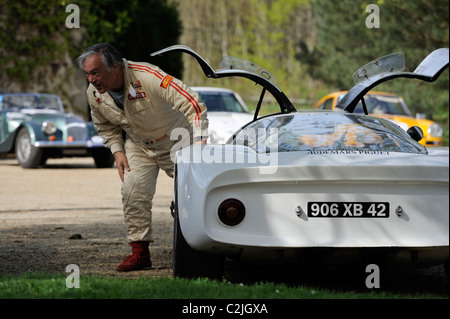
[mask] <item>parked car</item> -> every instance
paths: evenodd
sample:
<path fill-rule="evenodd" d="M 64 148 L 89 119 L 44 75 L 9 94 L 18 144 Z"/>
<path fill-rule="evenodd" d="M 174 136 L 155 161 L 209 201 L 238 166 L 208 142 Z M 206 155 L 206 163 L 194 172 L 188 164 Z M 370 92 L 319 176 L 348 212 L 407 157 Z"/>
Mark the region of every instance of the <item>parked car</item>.
<path fill-rule="evenodd" d="M 413 126 L 417 126 L 421 128 L 424 134 L 423 139 L 419 143 L 428 147 L 437 146 L 442 146 L 443 130 L 439 124 L 431 120 L 423 118 L 422 114 L 413 115 L 404 101 L 403 98 L 392 93 L 373 91 L 365 94 L 365 101 L 369 114 L 373 116 L 386 118 L 396 123 L 406 131 Z M 340 100 L 348 91 L 339 91 L 328 94 L 320 99 L 315 108 L 327 110 L 333 110 Z M 360 101 L 355 109 L 354 113 L 363 113 L 363 107 Z"/>
<path fill-rule="evenodd" d="M 253 72 L 259 68 L 237 69 L 235 65 L 215 71 L 195 52 L 185 46 L 173 46 L 154 54 L 178 51 L 188 53 L 196 58 L 207 77 L 214 79 L 229 76 L 245 77 L 257 83 L 274 96 L 280 106 L 280 113 L 257 118 L 240 129 L 224 145 L 205 145 L 195 144 L 178 151 L 174 179 L 174 199 L 172 210 L 174 221 L 173 271 L 175 276 L 222 278 L 224 258 L 262 265 L 269 262 L 292 261 L 302 272 L 301 265 L 338 265 L 342 262 L 365 267 L 373 263 L 381 267 L 399 265 L 416 267 L 444 264 L 448 276 L 449 256 L 449 147 L 427 148 L 417 142 L 423 137 L 420 128 L 414 127 L 406 131 L 387 119 L 353 112 L 359 101 L 375 86 L 389 79 L 400 77 L 414 78 L 432 82 L 448 67 L 449 49 L 440 49 L 431 53 L 414 72 L 405 72 L 395 67 L 398 56 L 387 56 L 376 60 L 368 71 L 363 68 L 358 71 L 366 77 L 343 97 L 335 110 L 313 110 L 297 111 L 282 91 L 269 80 L 268 72 Z"/>
<path fill-rule="evenodd" d="M 223 144 L 231 137 L 234 132 L 244 125 L 253 120 L 253 116 L 249 111 L 245 103 L 239 95 L 238 93 L 228 89 L 211 87 L 192 87 L 192 89 L 198 93 L 207 108 L 209 124 L 209 136 L 208 143 L 217 144 Z"/>
<path fill-rule="evenodd" d="M 25 168 L 36 168 L 44 164 L 48 158 L 92 156 L 97 167 L 111 167 L 114 163 L 114 158 L 109 150 L 103 144 L 103 138 L 98 136 L 92 123 L 84 121 L 81 117 L 70 113 L 65 113 L 60 97 L 52 94 L 30 93 L 0 93 L 0 153 L 14 153 L 20 165 Z"/>

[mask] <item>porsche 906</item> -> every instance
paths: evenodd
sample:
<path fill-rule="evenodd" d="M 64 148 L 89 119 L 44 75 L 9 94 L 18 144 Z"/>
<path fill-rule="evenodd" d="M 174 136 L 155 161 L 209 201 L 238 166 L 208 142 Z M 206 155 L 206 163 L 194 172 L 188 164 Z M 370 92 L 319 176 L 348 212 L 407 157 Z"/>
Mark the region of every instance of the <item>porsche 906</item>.
<path fill-rule="evenodd" d="M 403 77 L 432 82 L 448 67 L 449 49 L 439 49 L 433 52 L 412 72 L 405 72 L 403 54 L 393 54 L 375 60 L 355 72 L 356 84 L 341 100 L 334 111 L 307 110 L 297 111 L 287 97 L 271 80 L 270 73 L 253 63 L 241 59 L 227 58 L 224 69 L 214 70 L 196 53 L 185 46 L 173 46 L 154 54 L 181 51 L 192 55 L 200 64 L 207 77 L 216 78 L 231 76 L 245 77 L 262 86 L 261 101 L 266 90 L 272 94 L 280 106 L 280 113 L 258 118 L 259 104 L 253 121 L 240 129 L 223 145 L 194 145 L 177 151 L 173 209 L 174 221 L 173 271 L 175 276 L 221 278 L 225 257 L 259 264 L 273 260 L 307 261 L 311 256 L 328 262 L 350 260 L 354 264 L 376 260 L 383 265 L 426 266 L 445 264 L 447 271 L 449 260 L 449 147 L 427 148 L 419 143 L 424 133 L 416 126 L 406 131 L 389 120 L 368 115 L 364 102 L 364 95 L 375 86 L 387 80 Z M 352 113 L 361 100 L 365 114 Z"/>

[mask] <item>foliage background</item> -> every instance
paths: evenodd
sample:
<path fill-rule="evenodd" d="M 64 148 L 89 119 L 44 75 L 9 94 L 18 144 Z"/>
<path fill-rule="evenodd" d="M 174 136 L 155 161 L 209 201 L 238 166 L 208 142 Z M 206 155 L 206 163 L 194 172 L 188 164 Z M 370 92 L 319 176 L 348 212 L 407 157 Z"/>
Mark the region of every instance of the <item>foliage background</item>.
<path fill-rule="evenodd" d="M 57 93 L 67 98 L 67 103 L 75 110 L 86 108 L 74 96 L 82 96 L 86 81 L 71 82 L 67 78 L 80 76 L 74 63 L 77 56 L 85 47 L 97 42 L 108 41 L 114 45 L 130 60 L 152 62 L 191 85 L 226 86 L 236 90 L 249 102 L 259 97 L 259 88 L 242 79 L 207 80 L 191 57 L 177 55 L 162 59 L 151 60 L 148 53 L 178 43 L 188 45 L 204 57 L 216 69 L 223 56 L 232 55 L 248 59 L 260 65 L 272 73 L 278 86 L 283 89 L 298 109 L 312 107 L 319 98 L 331 91 L 350 88 L 353 84 L 351 76 L 358 67 L 378 57 L 394 52 L 405 52 L 406 69 L 412 71 L 429 52 L 440 47 L 449 47 L 449 2 L 445 0 L 342 0 L 338 1 L 320 0 L 115 0 L 92 1 L 88 0 L 0 0 L 0 90 L 37 90 Z M 378 88 L 394 92 L 404 97 L 413 112 L 420 112 L 437 121 L 444 127 L 446 145 L 448 145 L 449 93 L 448 70 L 434 83 L 397 79 Z M 72 2 L 80 7 L 80 29 L 69 29 L 65 26 L 66 6 Z M 365 22 L 369 13 L 365 11 L 369 4 L 376 4 L 380 10 L 380 28 L 367 28 Z M 59 72 L 67 76 L 51 78 Z"/>

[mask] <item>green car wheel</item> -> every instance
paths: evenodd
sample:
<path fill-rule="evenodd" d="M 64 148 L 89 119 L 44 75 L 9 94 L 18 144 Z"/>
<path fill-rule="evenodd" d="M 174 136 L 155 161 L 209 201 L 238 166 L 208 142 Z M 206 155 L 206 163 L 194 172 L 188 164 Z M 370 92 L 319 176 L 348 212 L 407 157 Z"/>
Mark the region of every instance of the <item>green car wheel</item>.
<path fill-rule="evenodd" d="M 21 128 L 16 138 L 15 144 L 16 150 L 16 156 L 19 162 L 19 165 L 25 168 L 37 168 L 42 161 L 43 155 L 42 150 L 32 145 L 31 140 L 30 134 L 26 128 Z"/>

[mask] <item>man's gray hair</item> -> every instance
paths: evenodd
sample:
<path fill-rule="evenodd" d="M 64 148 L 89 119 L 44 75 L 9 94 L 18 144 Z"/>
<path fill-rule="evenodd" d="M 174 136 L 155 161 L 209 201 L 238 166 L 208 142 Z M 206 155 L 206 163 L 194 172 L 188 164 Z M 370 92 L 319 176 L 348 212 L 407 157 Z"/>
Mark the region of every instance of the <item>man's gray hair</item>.
<path fill-rule="evenodd" d="M 91 55 L 96 54 L 101 54 L 103 61 L 109 70 L 113 69 L 117 64 L 122 68 L 124 67 L 124 63 L 121 55 L 116 48 L 108 43 L 100 43 L 90 46 L 77 58 L 77 62 L 80 68 L 83 69 L 86 58 Z"/>

